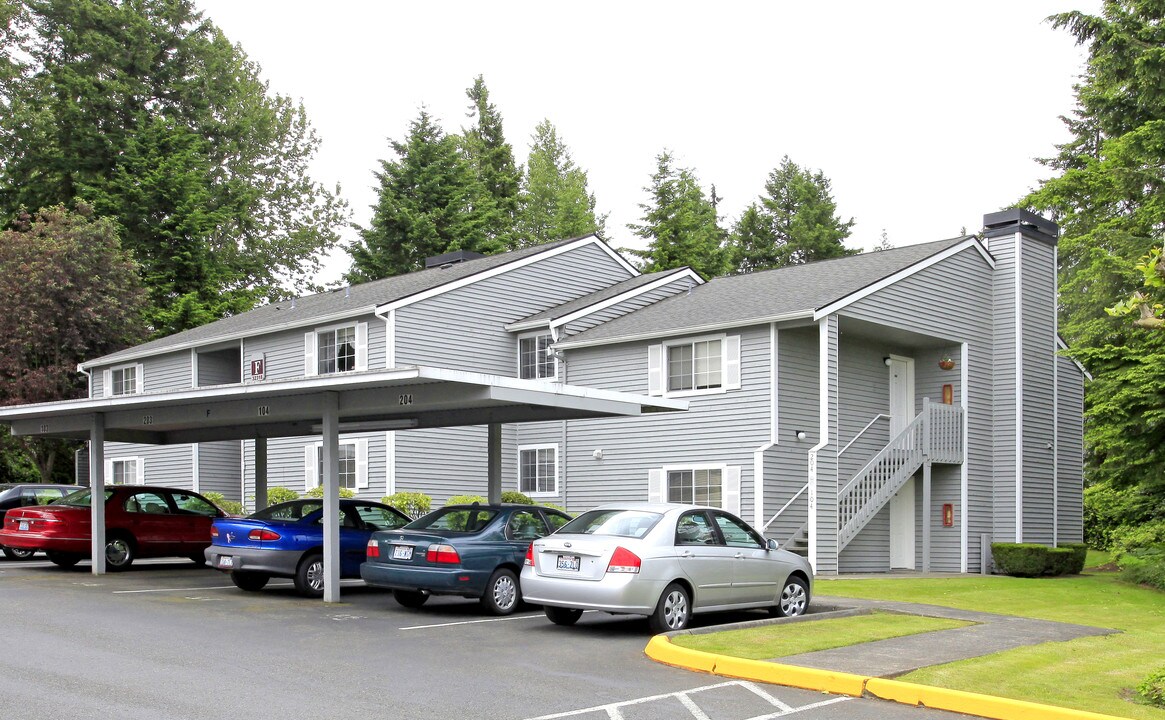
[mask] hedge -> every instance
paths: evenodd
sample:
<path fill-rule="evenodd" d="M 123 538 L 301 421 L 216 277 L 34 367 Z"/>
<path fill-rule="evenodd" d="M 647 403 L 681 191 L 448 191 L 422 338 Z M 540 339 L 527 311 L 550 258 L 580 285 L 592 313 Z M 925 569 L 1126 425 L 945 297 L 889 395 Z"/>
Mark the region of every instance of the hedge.
<path fill-rule="evenodd" d="M 1077 543 L 1068 544 L 1055 548 L 1033 543 L 992 543 L 992 552 L 997 573 L 1018 577 L 1037 577 L 1048 575 L 1078 574 L 1083 568 L 1087 550 L 1085 545 Z"/>

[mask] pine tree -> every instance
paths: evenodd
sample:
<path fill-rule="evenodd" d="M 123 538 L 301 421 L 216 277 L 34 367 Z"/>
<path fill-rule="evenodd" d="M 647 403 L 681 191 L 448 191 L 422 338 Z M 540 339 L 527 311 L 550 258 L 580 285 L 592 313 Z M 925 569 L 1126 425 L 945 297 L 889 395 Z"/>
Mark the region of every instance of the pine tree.
<path fill-rule="evenodd" d="M 674 167 L 674 159 L 670 151 L 664 150 L 656 159 L 657 166 L 650 185 L 643 189 L 651 195 L 651 203 L 639 205 L 643 211 L 642 224 L 627 226 L 639 237 L 649 241 L 646 251 L 631 251 L 645 261 L 644 271 L 650 272 L 688 266 L 707 278 L 723 274 L 728 266 L 728 259 L 723 243 L 723 232 L 718 226 L 714 207 L 701 188 L 692 169 Z"/>
<path fill-rule="evenodd" d="M 473 126 L 464 131 L 466 151 L 479 179 L 492 198 L 492 208 L 487 221 L 487 235 L 508 247 L 516 247 L 516 241 L 521 173 L 515 164 L 512 147 L 505 139 L 502 127 L 502 117 L 493 104 L 489 102 L 489 92 L 484 83 L 483 76 L 479 75 L 465 92 L 471 103 L 468 116 L 476 121 Z"/>
<path fill-rule="evenodd" d="M 360 230 L 360 239 L 349 248 L 354 263 L 347 277 L 349 282 L 363 282 L 423 269 L 425 258 L 457 250 L 466 250 L 490 254 L 506 249 L 499 240 L 489 236 L 490 196 L 478 179 L 473 167 L 460 150 L 458 138 L 446 135 L 427 111 L 423 110 L 411 124 L 408 137 L 404 142 L 392 141 L 391 146 L 398 159 L 380 161 L 381 170 L 375 174 L 379 184 L 378 199 L 370 226 Z"/>
<path fill-rule="evenodd" d="M 595 198 L 588 190 L 587 173 L 576 166 L 566 145 L 560 141 L 555 128 L 548 120 L 543 120 L 537 127 L 533 137 L 520 198 L 519 240 L 517 246 L 529 246 L 594 233 L 601 235 L 605 232 L 605 216 L 597 216 Z"/>
<path fill-rule="evenodd" d="M 746 209 L 736 224 L 730 242 L 732 259 L 736 272 L 748 272 L 849 255 L 855 252 L 844 247 L 843 243 L 850 235 L 853 219 L 843 222 L 837 215 L 837 206 L 832 196 L 830 180 L 819 170 L 815 172 L 802 168 L 785 156 L 780 165 L 771 172 L 765 186 L 765 195 Z"/>

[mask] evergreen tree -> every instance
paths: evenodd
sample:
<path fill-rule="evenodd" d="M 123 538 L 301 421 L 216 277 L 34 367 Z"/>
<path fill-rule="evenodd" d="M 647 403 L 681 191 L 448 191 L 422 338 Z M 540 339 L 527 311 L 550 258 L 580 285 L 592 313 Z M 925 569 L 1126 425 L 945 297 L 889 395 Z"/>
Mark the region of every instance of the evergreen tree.
<path fill-rule="evenodd" d="M 481 182 L 492 198 L 492 211 L 487 220 L 487 235 L 508 247 L 514 247 L 518 244 L 515 236 L 518 216 L 521 173 L 515 164 L 512 147 L 504 138 L 501 115 L 489 100 L 489 93 L 482 78 L 480 74 L 466 93 L 471 102 L 468 115 L 476 123 L 464 133 L 466 151 Z"/>
<path fill-rule="evenodd" d="M 347 217 L 342 203 L 309 177 L 306 166 L 319 144 L 302 107 L 281 96 L 270 96 L 256 66 L 185 0 L 130 2 L 119 0 L 23 0 L 19 5 L 20 31 L 0 29 L 0 223 L 12 221 L 20 212 L 85 199 L 99 215 L 117 220 L 123 245 L 137 257 L 150 299 L 147 321 L 159 335 L 249 308 L 258 300 L 284 295 L 286 286 L 307 287 L 320 266 L 319 253 L 337 242 L 336 227 Z M 5 0 L 0 19 L 18 3 Z M 174 312 L 179 304 L 192 312 Z"/>
<path fill-rule="evenodd" d="M 587 173 L 576 166 L 566 145 L 559 140 L 555 127 L 547 120 L 542 120 L 534 132 L 520 198 L 519 241 L 517 246 L 529 246 L 594 233 L 601 235 L 605 232 L 605 216 L 597 216 L 595 198 L 588 190 Z"/>
<path fill-rule="evenodd" d="M 723 244 L 723 232 L 718 226 L 714 207 L 699 185 L 693 170 L 675 167 L 673 155 L 666 150 L 656 157 L 657 167 L 649 186 L 643 189 L 651 195 L 651 204 L 639 204 L 643 211 L 642 224 L 628 226 L 637 236 L 649 241 L 646 251 L 631 251 L 645 261 L 644 272 L 651 272 L 688 266 L 707 278 L 723 274 L 727 267 L 728 259 Z"/>
<path fill-rule="evenodd" d="M 831 194 L 831 183 L 820 170 L 813 172 L 802 168 L 785 156 L 780 165 L 771 172 L 765 186 L 765 195 L 747 208 L 735 225 L 730 241 L 732 260 L 736 272 L 748 272 L 850 255 L 857 252 L 844 247 L 843 243 L 850 235 L 853 219 L 843 222 L 837 215 L 836 203 Z"/>
<path fill-rule="evenodd" d="M 354 263 L 347 277 L 349 282 L 363 282 L 423 269 L 425 258 L 457 250 L 467 250 L 489 254 L 506 250 L 499 239 L 489 236 L 489 221 L 492 205 L 489 194 L 478 179 L 471 164 L 462 153 L 457 137 L 446 135 L 427 112 L 423 110 L 411 124 L 408 138 L 404 142 L 390 141 L 397 160 L 381 160 L 381 170 L 375 174 L 379 183 L 378 196 L 370 227 L 360 229 L 360 239 L 349 248 Z"/>
<path fill-rule="evenodd" d="M 1165 209 L 1165 74 L 1165 5 L 1127 0 L 1105 0 L 1100 17 L 1073 11 L 1052 17 L 1054 27 L 1066 30 L 1090 49 L 1087 70 L 1077 88 L 1074 115 L 1065 121 L 1073 137 L 1044 163 L 1059 173 L 1022 201 L 1028 206 L 1051 215 L 1060 223 L 1059 262 L 1060 332 L 1069 343 L 1071 354 L 1086 366 L 1094 378 L 1087 393 L 1085 434 L 1089 483 L 1134 489 L 1153 500 L 1149 504 L 1161 518 L 1165 507 L 1165 333 L 1140 328 L 1103 311 L 1138 289 L 1147 277 L 1137 265 L 1161 240 Z M 1149 518 L 1129 517 L 1123 521 L 1136 525 Z"/>

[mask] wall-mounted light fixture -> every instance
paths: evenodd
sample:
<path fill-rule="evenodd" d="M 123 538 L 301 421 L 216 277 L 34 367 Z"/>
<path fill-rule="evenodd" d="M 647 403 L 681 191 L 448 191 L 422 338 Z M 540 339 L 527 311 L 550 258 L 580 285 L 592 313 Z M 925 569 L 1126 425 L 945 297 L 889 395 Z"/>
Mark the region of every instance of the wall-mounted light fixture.
<path fill-rule="evenodd" d="M 890 356 L 886 356 L 883 358 L 884 364 L 888 367 L 892 365 L 892 360 Z"/>
<path fill-rule="evenodd" d="M 795 436 L 798 441 L 806 439 L 807 435 L 805 431 L 801 430 L 795 431 Z"/>

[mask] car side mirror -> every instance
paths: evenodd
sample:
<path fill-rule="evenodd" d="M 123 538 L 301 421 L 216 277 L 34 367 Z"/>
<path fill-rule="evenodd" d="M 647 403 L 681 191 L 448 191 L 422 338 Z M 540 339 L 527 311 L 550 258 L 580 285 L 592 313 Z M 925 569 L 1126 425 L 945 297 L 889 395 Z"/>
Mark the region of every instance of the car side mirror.
<path fill-rule="evenodd" d="M 771 551 L 779 549 L 779 545 L 775 539 L 767 539 L 767 549 Z"/>

